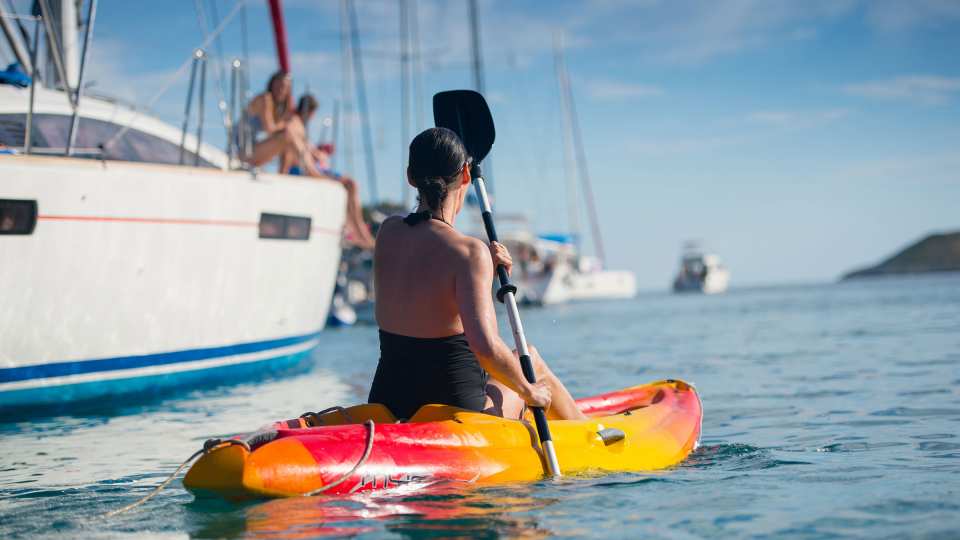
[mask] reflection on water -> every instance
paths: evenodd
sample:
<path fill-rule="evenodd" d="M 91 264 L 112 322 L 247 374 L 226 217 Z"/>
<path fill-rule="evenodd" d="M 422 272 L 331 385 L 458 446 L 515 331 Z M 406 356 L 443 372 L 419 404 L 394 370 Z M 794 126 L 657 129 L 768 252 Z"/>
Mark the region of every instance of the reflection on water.
<path fill-rule="evenodd" d="M 549 536 L 646 538 L 772 536 L 806 538 L 918 536 L 952 538 L 960 528 L 960 508 L 955 495 L 960 469 L 960 275 L 922 279 L 896 279 L 832 285 L 741 290 L 719 297 L 642 295 L 634 301 L 573 305 L 524 312 L 525 331 L 577 396 L 673 376 L 697 384 L 705 410 L 702 447 L 679 467 L 658 473 L 591 476 L 475 490 L 463 485 L 433 487 L 430 491 L 349 498 L 284 499 L 239 505 L 195 499 L 177 482 L 140 509 L 104 522 L 93 517 L 127 504 L 146 494 L 207 438 L 244 431 L 309 410 L 363 401 L 379 355 L 375 330 L 366 326 L 326 332 L 308 372 L 277 379 L 193 391 L 177 395 L 0 421 L 0 538 L 140 537 L 255 538 L 365 537 L 540 537 Z"/>
<path fill-rule="evenodd" d="M 372 522 L 379 522 L 386 531 L 407 536 L 440 536 L 539 538 L 550 536 L 551 532 L 540 527 L 531 513 L 550 504 L 551 500 L 525 496 L 522 492 L 531 488 L 470 491 L 462 487 L 432 487 L 428 494 L 386 495 L 340 498 L 321 497 L 281 499 L 249 505 L 243 508 L 243 529 L 234 529 L 229 535 L 242 533 L 248 538 L 312 538 L 320 536 L 350 536 L 378 530 Z M 191 505 L 192 521 L 201 526 L 191 532 L 194 537 L 212 537 L 225 535 L 225 526 L 238 525 L 231 514 L 226 520 L 218 519 L 216 512 L 196 503 Z"/>

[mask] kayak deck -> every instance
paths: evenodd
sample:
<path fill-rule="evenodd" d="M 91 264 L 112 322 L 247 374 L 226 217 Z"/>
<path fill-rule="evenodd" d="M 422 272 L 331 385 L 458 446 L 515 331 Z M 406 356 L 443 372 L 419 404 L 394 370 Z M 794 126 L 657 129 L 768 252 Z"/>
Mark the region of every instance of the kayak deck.
<path fill-rule="evenodd" d="M 544 476 L 544 465 L 536 431 L 531 421 L 510 420 L 444 405 L 425 405 L 406 423 L 397 423 L 385 406 L 366 404 L 276 423 L 268 430 L 235 439 L 245 443 L 218 446 L 202 456 L 188 472 L 183 485 L 197 495 L 212 493 L 228 499 L 297 496 L 323 489 L 325 494 L 338 495 L 447 482 L 464 482 L 481 485 L 539 480 Z M 593 471 L 622 472 L 658 470 L 678 464 L 695 448 L 700 434 L 702 409 L 694 387 L 681 381 L 667 380 L 620 390 L 576 401 L 589 420 L 551 420 L 549 424 L 562 472 L 567 475 Z"/>

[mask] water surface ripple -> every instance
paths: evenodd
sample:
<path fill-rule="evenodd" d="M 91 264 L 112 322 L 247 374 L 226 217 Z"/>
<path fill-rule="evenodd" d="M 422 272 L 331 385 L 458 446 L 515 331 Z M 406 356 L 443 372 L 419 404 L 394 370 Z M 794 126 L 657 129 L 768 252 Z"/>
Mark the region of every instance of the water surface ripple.
<path fill-rule="evenodd" d="M 378 537 L 661 538 L 739 537 L 818 538 L 873 537 L 957 538 L 960 526 L 960 275 L 821 285 L 740 289 L 718 297 L 643 294 L 634 301 L 580 304 L 525 311 L 524 323 L 529 337 L 578 396 L 662 378 L 680 378 L 696 383 L 705 409 L 702 446 L 681 466 L 657 473 L 592 476 L 485 489 L 439 486 L 428 492 L 376 497 L 289 499 L 239 505 L 195 500 L 177 482 L 141 510 L 104 521 L 94 517 L 145 495 L 208 437 L 248 430 L 273 420 L 363 399 L 377 362 L 376 331 L 370 326 L 327 331 L 308 369 L 259 382 L 202 389 L 133 402 L 88 405 L 56 414 L 0 418 L 0 538 L 121 537 L 272 538 L 339 536 Z"/>

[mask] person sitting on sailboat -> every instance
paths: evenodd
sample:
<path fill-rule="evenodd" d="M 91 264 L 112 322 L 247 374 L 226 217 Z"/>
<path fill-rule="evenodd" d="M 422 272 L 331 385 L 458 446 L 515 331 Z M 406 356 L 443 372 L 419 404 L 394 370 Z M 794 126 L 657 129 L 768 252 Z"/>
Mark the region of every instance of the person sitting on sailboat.
<path fill-rule="evenodd" d="M 287 124 L 295 112 L 292 91 L 292 81 L 288 72 L 278 71 L 270 77 L 265 91 L 252 99 L 247 106 L 246 113 L 254 140 L 253 150 L 245 161 L 255 167 L 263 166 L 283 154 L 285 150 L 296 145 L 294 138 L 287 128 Z"/>
<path fill-rule="evenodd" d="M 285 129 L 296 143 L 285 150 L 281 157 L 280 174 L 297 174 L 339 182 L 347 190 L 347 227 L 352 236 L 351 241 L 360 248 L 373 249 L 375 242 L 363 218 L 362 210 L 357 183 L 351 177 L 341 176 L 335 177 L 325 174 L 316 167 L 314 159 L 310 152 L 310 144 L 308 140 L 307 126 L 319 105 L 315 97 L 305 93 L 300 99 L 294 113 L 287 122 Z"/>

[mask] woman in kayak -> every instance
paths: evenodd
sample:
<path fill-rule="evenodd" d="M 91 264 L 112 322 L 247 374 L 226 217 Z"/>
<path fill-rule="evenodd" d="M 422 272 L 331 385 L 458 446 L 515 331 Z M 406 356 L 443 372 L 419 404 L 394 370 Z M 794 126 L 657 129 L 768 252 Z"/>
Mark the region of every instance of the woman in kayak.
<path fill-rule="evenodd" d="M 550 418 L 584 419 L 567 389 L 546 365 L 534 347 L 529 348 L 538 382 L 530 385 L 523 376 L 517 357 L 499 336 L 491 292 L 495 265 L 504 264 L 509 271 L 513 263 L 505 247 L 495 242 L 488 247 L 480 240 L 460 233 L 452 226 L 463 205 L 470 183 L 470 158 L 455 132 L 444 128 L 431 128 L 418 135 L 409 147 L 408 183 L 419 191 L 418 210 L 404 218 L 397 216 L 384 220 L 377 237 L 374 259 L 377 321 L 379 326 L 381 356 L 367 401 L 386 405 L 398 418 L 409 418 L 424 404 L 441 403 L 518 419 L 525 405 L 546 408 Z"/>

